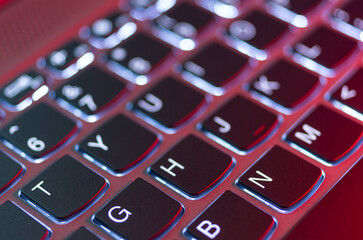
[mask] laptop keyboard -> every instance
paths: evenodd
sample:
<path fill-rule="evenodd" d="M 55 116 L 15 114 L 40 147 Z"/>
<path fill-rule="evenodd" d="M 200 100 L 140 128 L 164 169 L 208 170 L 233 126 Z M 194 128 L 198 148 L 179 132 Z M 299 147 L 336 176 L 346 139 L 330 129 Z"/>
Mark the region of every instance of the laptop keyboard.
<path fill-rule="evenodd" d="M 133 0 L 121 4 L 120 8 L 79 29 L 79 35 L 40 58 L 31 69 L 6 82 L 0 89 L 2 125 L 0 135 L 4 146 L 0 153 L 0 239 L 46 239 L 50 238 L 85 239 L 241 239 L 282 239 L 296 224 L 358 160 L 362 153 L 362 136 L 361 61 L 361 15 L 362 3 L 357 0 L 336 2 L 313 0 L 268 0 L 264 1 L 212 0 L 179 1 Z M 327 200 L 308 216 L 325 211 L 323 206 L 331 207 L 331 195 L 336 194 L 334 187 Z M 76 222 L 67 232 L 61 231 Z"/>

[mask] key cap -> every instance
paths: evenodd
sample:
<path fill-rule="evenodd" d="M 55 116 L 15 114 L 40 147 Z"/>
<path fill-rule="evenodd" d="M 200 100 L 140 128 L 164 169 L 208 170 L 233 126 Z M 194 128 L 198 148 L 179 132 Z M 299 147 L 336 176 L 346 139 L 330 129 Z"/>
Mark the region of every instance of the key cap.
<path fill-rule="evenodd" d="M 319 4 L 323 0 L 306 0 L 302 1 L 298 0 L 267 0 L 268 2 L 273 4 L 284 8 L 288 10 L 297 14 L 306 14 Z"/>
<path fill-rule="evenodd" d="M 12 80 L 1 89 L 0 93 L 0 97 L 10 104 L 16 106 L 20 104 L 25 100 L 33 95 L 35 91 L 39 89 L 42 86 L 44 86 L 45 81 L 43 76 L 33 71 L 28 71 Z"/>
<path fill-rule="evenodd" d="M 69 240 L 79 240 L 83 239 L 88 240 L 100 240 L 100 238 L 95 235 L 86 228 L 84 227 L 80 227 L 76 232 L 72 233 L 73 234 L 66 239 Z"/>
<path fill-rule="evenodd" d="M 321 26 L 309 35 L 299 42 L 295 44 L 294 49 L 295 55 L 295 59 L 298 57 L 302 57 L 317 64 L 314 68 L 322 67 L 328 69 L 323 72 L 320 70 L 322 74 L 328 71 L 328 70 L 336 67 L 352 54 L 357 47 L 357 43 L 352 40 Z M 319 71 L 317 68 L 313 70 Z M 301 64 L 308 64 L 303 62 Z M 299 59 L 298 62 L 301 62 Z M 330 53 L 334 52 L 334 54 Z"/>
<path fill-rule="evenodd" d="M 102 126 L 82 141 L 79 145 L 79 150 L 95 159 L 102 164 L 116 173 L 122 173 L 141 161 L 158 145 L 159 141 L 156 135 L 138 124 L 121 115 L 117 115 Z"/>
<path fill-rule="evenodd" d="M 217 15 L 224 18 L 231 19 L 237 17 L 239 13 L 238 7 L 240 6 L 243 1 L 244 0 L 198 0 L 197 2 L 203 7 L 208 10 Z"/>
<path fill-rule="evenodd" d="M 344 83 L 332 94 L 332 99 L 338 101 L 343 104 L 359 112 L 359 113 L 363 113 L 363 94 L 360 93 L 363 91 L 363 85 L 361 81 L 363 77 L 363 69 L 360 69 Z"/>
<path fill-rule="evenodd" d="M 202 240 L 208 240 L 212 239 L 217 240 L 227 239 L 232 240 L 240 240 L 242 235 L 244 239 L 265 239 L 272 231 L 275 226 L 275 223 L 272 217 L 254 206 L 230 191 L 226 191 L 215 201 L 195 220 L 187 228 L 187 234 L 189 234 L 193 237 Z"/>
<path fill-rule="evenodd" d="M 4 239 L 21 240 L 25 239 L 30 240 L 48 239 L 51 233 L 42 224 L 26 213 L 10 201 L 7 201 L 0 206 L 0 239 Z"/>
<path fill-rule="evenodd" d="M 84 114 L 89 115 L 97 114 L 109 106 L 123 95 L 126 90 L 126 85 L 114 76 L 96 67 L 92 67 L 83 71 L 76 76 L 61 87 L 56 90 L 56 97 L 61 99 L 72 106 L 70 110 L 73 108 L 81 110 Z M 66 105 L 65 107 L 69 109 Z"/>
<path fill-rule="evenodd" d="M 91 45 L 95 47 L 100 49 L 113 48 L 122 41 L 132 35 L 136 30 L 136 25 L 128 19 L 128 17 L 124 14 L 119 12 L 115 12 L 106 17 L 98 19 L 89 27 L 85 27 L 81 30 L 80 34 L 82 38 L 88 40 Z"/>
<path fill-rule="evenodd" d="M 104 227 L 121 236 L 124 238 L 132 240 L 135 239 L 139 240 L 154 239 L 165 231 L 181 216 L 183 209 L 181 204 L 152 185 L 143 180 L 138 178 L 124 189 L 98 212 L 95 214 L 95 221 Z"/>
<path fill-rule="evenodd" d="M 135 111 L 140 111 L 169 128 L 177 127 L 193 116 L 200 108 L 204 102 L 204 96 L 198 92 L 191 88 L 170 77 L 168 77 L 160 82 L 135 101 L 133 107 Z"/>
<path fill-rule="evenodd" d="M 227 155 L 192 135 L 190 135 L 175 146 L 150 167 L 151 173 L 155 174 L 188 194 L 195 197 L 208 189 L 217 183 L 226 173 L 232 167 L 233 163 L 231 157 Z"/>
<path fill-rule="evenodd" d="M 362 21 L 363 17 L 362 11 L 359 10 L 363 8 L 363 5 L 361 1 L 357 0 L 352 0 L 348 2 L 343 6 L 337 8 L 333 10 L 332 17 L 341 22 L 346 23 L 355 28 L 359 29 L 360 31 L 363 30 L 363 24 L 362 26 L 363 20 Z"/>
<path fill-rule="evenodd" d="M 187 80 L 193 83 L 198 87 L 201 87 L 197 82 L 205 82 L 202 84 L 202 90 L 205 86 L 211 91 L 215 94 L 220 95 L 220 92 L 215 92 L 218 90 L 213 90 L 213 86 L 219 88 L 217 87 L 221 87 L 234 78 L 248 63 L 247 58 L 233 51 L 232 50 L 217 43 L 213 43 L 202 50 L 185 62 L 182 67 L 183 69 L 183 77 Z"/>
<path fill-rule="evenodd" d="M 134 18 L 140 21 L 150 20 L 155 18 L 172 7 L 173 7 L 176 2 L 177 1 L 171 0 L 172 1 L 152 0 L 132 0 L 128 1 L 131 6 L 130 15 Z"/>
<path fill-rule="evenodd" d="M 235 21 L 229 26 L 228 30 L 228 34 L 234 39 L 238 41 L 243 41 L 256 48 L 262 50 L 267 48 L 279 39 L 287 29 L 288 25 L 275 19 L 275 18 L 269 16 L 258 11 L 254 11 L 245 17 L 239 19 Z"/>
<path fill-rule="evenodd" d="M 187 41 L 184 39 L 191 39 L 195 40 L 201 31 L 207 27 L 213 20 L 213 16 L 209 13 L 191 4 L 187 3 L 181 3 L 160 16 L 152 22 L 156 27 L 156 36 L 173 45 L 184 50 L 193 50 L 195 43 L 192 41 Z"/>
<path fill-rule="evenodd" d="M 59 78 L 68 78 L 72 76 L 77 73 L 80 69 L 84 68 L 92 62 L 94 58 L 93 54 L 90 52 L 89 47 L 85 44 L 78 41 L 71 41 L 62 47 L 52 52 L 44 59 L 40 59 L 38 62 L 38 66 L 42 67 L 46 67 L 50 69 L 52 74 Z"/>
<path fill-rule="evenodd" d="M 83 165 L 76 160 L 69 156 L 64 156 L 45 170 L 31 181 L 27 185 L 21 189 L 21 196 L 35 204 L 48 212 L 58 220 L 62 221 L 78 213 L 91 204 L 99 195 L 106 188 L 107 184 L 105 180 L 94 172 Z"/>
<path fill-rule="evenodd" d="M 258 105 L 250 101 L 239 96 L 237 96 L 228 102 L 205 120 L 202 124 L 202 130 L 210 134 L 213 139 L 221 139 L 229 145 L 236 151 L 245 151 L 249 150 L 268 137 L 278 124 L 278 118 L 272 113 L 262 108 Z"/>
<path fill-rule="evenodd" d="M 245 188 L 272 202 L 280 208 L 289 208 L 301 201 L 310 193 L 314 187 L 317 187 L 318 183 L 322 178 L 322 172 L 320 169 L 289 152 L 280 147 L 274 147 L 239 178 L 238 183 L 242 185 Z"/>
<path fill-rule="evenodd" d="M 22 167 L 5 154 L 4 153 L 0 151 L 0 193 L 1 193 L 9 187 L 16 180 L 22 175 L 24 171 Z"/>
<path fill-rule="evenodd" d="M 362 204 L 363 198 L 361 187 L 363 183 L 362 179 L 363 163 L 361 159 L 325 196 L 297 225 L 284 239 L 288 240 L 291 239 L 297 240 L 308 239 L 361 239 L 363 235 L 361 212 L 363 212 L 363 208 Z"/>
<path fill-rule="evenodd" d="M 128 80 L 141 85 L 147 83 L 146 76 L 170 54 L 171 49 L 167 46 L 154 39 L 147 36 L 143 34 L 137 34 L 125 41 L 109 52 L 108 57 L 110 61 L 109 67 L 118 74 Z"/>
<path fill-rule="evenodd" d="M 319 84 L 319 78 L 316 76 L 290 63 L 283 60 L 282 59 L 263 73 L 257 78 L 252 81 L 249 85 L 250 90 L 255 91 L 283 106 L 290 109 L 296 107 L 309 97 Z"/>
<path fill-rule="evenodd" d="M 295 127 L 288 132 L 286 140 L 293 143 L 311 153 L 323 159 L 328 163 L 335 163 L 348 154 L 356 145 L 361 138 L 362 134 L 362 126 L 331 110 L 320 105 Z"/>
<path fill-rule="evenodd" d="M 13 120 L 0 130 L 0 135 L 18 149 L 33 158 L 39 158 L 49 153 L 59 147 L 75 133 L 78 129 L 77 125 L 71 120 L 44 103 L 41 103 L 27 111 L 14 120 Z"/>

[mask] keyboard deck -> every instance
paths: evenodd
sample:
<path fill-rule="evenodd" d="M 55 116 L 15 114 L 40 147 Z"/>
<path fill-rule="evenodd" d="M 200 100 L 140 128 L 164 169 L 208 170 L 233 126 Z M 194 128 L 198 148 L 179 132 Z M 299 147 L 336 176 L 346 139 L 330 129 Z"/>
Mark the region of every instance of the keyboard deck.
<path fill-rule="evenodd" d="M 361 11 L 363 4 L 358 1 L 283 0 L 216 0 L 150 1 L 110 1 L 106 7 L 39 51 L 23 66 L 6 74 L 0 89 L 1 124 L 0 131 L 0 236 L 6 237 L 7 231 L 16 233 L 16 229 L 35 229 L 34 239 L 73 239 L 91 238 L 92 234 L 104 239 L 240 239 L 241 234 L 248 239 L 282 239 L 362 156 L 363 108 L 360 93 L 363 87 L 359 80 L 362 73 L 362 34 Z M 19 217 L 16 227 L 6 227 L 16 224 L 3 220 L 12 215 Z M 33 222 L 25 212 L 38 220 Z"/>

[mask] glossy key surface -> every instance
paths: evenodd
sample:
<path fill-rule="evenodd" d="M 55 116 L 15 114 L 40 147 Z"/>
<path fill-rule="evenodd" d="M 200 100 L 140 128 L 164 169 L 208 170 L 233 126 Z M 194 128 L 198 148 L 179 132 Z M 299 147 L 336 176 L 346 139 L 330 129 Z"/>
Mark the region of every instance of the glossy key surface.
<path fill-rule="evenodd" d="M 142 179 L 138 178 L 121 191 L 120 193 L 104 206 L 95 216 L 95 221 L 118 235 L 131 240 L 139 240 L 154 239 L 164 232 L 170 225 L 174 223 L 181 214 L 183 210 L 181 204 L 158 189 L 149 183 Z"/>
<path fill-rule="evenodd" d="M 106 108 L 114 102 L 124 93 L 125 85 L 121 80 L 110 74 L 96 67 L 92 67 L 81 72 L 72 79 L 58 89 L 56 91 L 56 97 L 65 101 L 74 108 L 80 110 L 88 115 L 96 114 Z"/>
<path fill-rule="evenodd" d="M 76 124 L 70 119 L 48 105 L 43 103 L 41 103 L 23 113 L 17 118 L 13 120 L 0 130 L 0 135 L 18 149 L 33 158 L 39 158 L 52 151 L 61 145 L 73 135 L 78 129 Z"/>
<path fill-rule="evenodd" d="M 183 191 L 189 195 L 196 196 L 209 188 L 219 181 L 230 168 L 232 165 L 232 159 L 227 155 L 192 135 L 187 137 L 176 145 L 170 151 L 165 154 L 151 166 L 152 173 L 155 174 Z"/>
<path fill-rule="evenodd" d="M 363 220 L 361 216 L 363 209 L 362 200 L 363 202 L 362 186 L 363 182 L 362 178 L 363 166 L 362 158 L 325 196 L 297 225 L 284 239 L 289 240 L 318 239 L 362 239 L 363 235 L 363 230 L 362 228 Z"/>
<path fill-rule="evenodd" d="M 21 195 L 47 212 L 54 216 L 57 220 L 62 221 L 81 211 L 99 196 L 99 193 L 105 189 L 107 185 L 106 181 L 97 174 L 70 156 L 66 156 L 57 161 L 36 177 L 21 189 Z"/>
<path fill-rule="evenodd" d="M 155 134 L 122 115 L 117 115 L 83 140 L 79 145 L 79 150 L 88 155 L 100 163 L 116 173 L 119 173 L 127 170 L 145 158 L 156 146 L 159 142 L 158 138 Z"/>
<path fill-rule="evenodd" d="M 249 84 L 249 88 L 287 108 L 294 108 L 308 98 L 319 84 L 319 78 L 306 70 L 304 70 L 289 62 L 282 60 L 273 65 L 267 70 L 262 73 Z"/>
<path fill-rule="evenodd" d="M 212 239 L 219 240 L 223 240 L 227 239 L 232 240 L 240 240 L 243 235 L 243 239 L 263 239 L 269 235 L 274 227 L 275 223 L 272 217 L 230 191 L 226 191 L 215 201 L 199 216 L 187 227 L 187 234 L 197 239 L 204 240 L 208 240 Z"/>
<path fill-rule="evenodd" d="M 292 206 L 309 194 L 314 187 L 316 187 L 322 176 L 322 171 L 318 168 L 284 149 L 280 147 L 273 147 L 255 164 L 250 168 L 239 178 L 238 183 L 249 190 L 270 201 L 279 207 L 284 208 L 288 208 Z"/>
<path fill-rule="evenodd" d="M 201 106 L 205 97 L 197 91 L 178 81 L 171 77 L 168 77 L 160 82 L 156 85 L 148 90 L 148 91 L 135 101 L 133 106 L 134 110 L 139 111 L 156 120 L 156 121 L 169 128 L 176 127 L 188 120 Z"/>
<path fill-rule="evenodd" d="M 239 151 L 246 151 L 252 148 L 265 139 L 266 139 L 278 124 L 278 119 L 276 115 L 256 104 L 240 96 L 236 96 L 230 100 L 207 118 L 202 124 L 202 130 L 213 135 L 213 138 L 219 138 Z"/>
<path fill-rule="evenodd" d="M 321 158 L 329 163 L 334 163 L 338 161 L 353 149 L 361 138 L 363 131 L 363 127 L 359 124 L 338 113 L 323 106 L 319 106 L 313 111 L 295 127 L 288 132 L 286 140 L 291 142 L 311 153 Z"/>
<path fill-rule="evenodd" d="M 17 179 L 23 172 L 23 168 L 17 163 L 8 156 L 2 152 L 0 150 L 0 193 L 3 191 Z"/>
<path fill-rule="evenodd" d="M 48 239 L 50 235 L 50 233 L 47 228 L 46 228 L 37 221 L 14 204 L 9 201 L 7 201 L 0 206 L 0 239 L 19 240 L 27 239 L 31 240 Z"/>

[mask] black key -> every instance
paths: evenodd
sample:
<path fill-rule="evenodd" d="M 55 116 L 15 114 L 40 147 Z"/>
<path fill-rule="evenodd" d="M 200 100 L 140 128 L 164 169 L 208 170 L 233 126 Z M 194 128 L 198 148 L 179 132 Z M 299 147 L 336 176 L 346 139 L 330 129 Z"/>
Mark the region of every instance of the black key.
<path fill-rule="evenodd" d="M 362 24 L 363 14 L 361 10 L 363 7 L 363 2 L 358 0 L 352 0 L 347 2 L 344 6 L 334 9 L 333 13 L 333 17 L 338 20 L 342 22 L 346 23 L 360 30 L 363 30 L 363 26 Z"/>
<path fill-rule="evenodd" d="M 13 120 L 0 130 L 0 136 L 9 142 L 21 151 L 33 158 L 38 158 L 54 150 L 61 145 L 73 135 L 78 129 L 77 125 L 71 120 L 44 103 L 41 103 L 27 111 L 14 120 Z"/>
<path fill-rule="evenodd" d="M 247 16 L 239 19 L 233 22 L 229 27 L 228 33 L 235 39 L 243 41 L 249 44 L 258 49 L 266 49 L 280 38 L 287 29 L 288 25 L 285 23 L 279 21 L 274 18 L 260 12 L 254 11 Z"/>
<path fill-rule="evenodd" d="M 303 0 L 305 1 L 297 0 L 282 0 L 284 1 L 278 0 L 266 0 L 269 2 L 273 4 L 287 9 L 297 14 L 306 14 L 319 4 L 323 0 Z"/>
<path fill-rule="evenodd" d="M 41 75 L 32 71 L 29 71 L 17 77 L 11 81 L 1 89 L 0 93 L 0 97 L 4 99 L 4 100 L 12 105 L 17 105 L 19 104 L 29 97 L 45 83 L 44 77 Z"/>
<path fill-rule="evenodd" d="M 179 188 L 189 195 L 195 196 L 207 190 L 221 180 L 221 179 L 231 167 L 233 163 L 231 157 L 193 136 L 188 136 L 174 147 L 151 166 L 151 172 Z"/>
<path fill-rule="evenodd" d="M 57 77 L 66 78 L 70 77 L 76 73 L 82 68 L 89 64 L 93 61 L 93 55 L 89 51 L 89 47 L 85 44 L 78 41 L 72 41 L 64 46 L 50 53 L 45 59 L 45 63 L 41 60 L 39 63 L 40 66 L 43 67 L 43 63 L 47 67 L 52 70 L 52 71 Z M 82 63 L 79 63 L 77 67 L 77 62 L 82 58 Z M 88 52 L 88 54 L 86 58 L 81 57 L 85 56 Z"/>
<path fill-rule="evenodd" d="M 95 159 L 113 171 L 119 173 L 127 170 L 142 160 L 156 147 L 159 142 L 159 140 L 156 135 L 120 114 L 109 121 L 81 142 L 79 146 L 79 150 Z"/>
<path fill-rule="evenodd" d="M 234 78 L 248 63 L 247 58 L 232 50 L 217 43 L 213 43 L 205 48 L 188 60 L 183 64 L 183 74 L 185 78 L 192 83 L 196 80 L 203 80 L 215 87 L 221 87 Z"/>
<path fill-rule="evenodd" d="M 276 224 L 275 223 L 272 217 L 246 201 L 230 191 L 226 191 L 194 221 L 187 228 L 187 234 L 190 234 L 191 236 L 200 240 L 208 240 L 212 239 L 217 240 L 240 240 L 243 235 L 243 239 L 265 239 L 272 231 Z"/>
<path fill-rule="evenodd" d="M 0 193 L 9 187 L 15 180 L 19 178 L 22 173 L 24 172 L 22 167 L 17 163 L 14 161 L 9 157 L 2 152 L 0 150 Z"/>
<path fill-rule="evenodd" d="M 82 37 L 88 39 L 90 44 L 95 47 L 100 49 L 111 48 L 115 46 L 128 37 L 134 33 L 136 29 L 136 25 L 128 19 L 128 18 L 124 13 L 117 12 L 105 17 L 97 20 L 89 27 L 82 29 L 81 34 Z"/>
<path fill-rule="evenodd" d="M 250 89 L 259 93 L 267 97 L 276 102 L 284 107 L 289 108 L 293 108 L 297 106 L 309 97 L 319 84 L 319 78 L 316 76 L 294 65 L 283 60 L 281 60 L 272 66 L 258 77 L 259 78 L 253 80 L 250 84 Z"/>
<path fill-rule="evenodd" d="M 323 106 L 319 106 L 287 134 L 287 140 L 330 163 L 335 163 L 343 157 L 353 149 L 361 138 L 363 129 L 361 125 Z"/>
<path fill-rule="evenodd" d="M 108 57 L 110 60 L 110 68 L 117 73 L 123 77 L 131 81 L 142 85 L 146 83 L 147 80 L 144 80 L 144 76 L 140 81 L 140 76 L 148 75 L 152 71 L 155 66 L 159 64 L 171 53 L 171 49 L 165 45 L 158 41 L 143 34 L 138 34 L 133 36 L 109 52 Z"/>
<path fill-rule="evenodd" d="M 176 221 L 176 219 L 182 214 L 183 209 L 180 203 L 159 190 L 154 186 L 139 178 L 133 182 L 124 189 L 95 215 L 95 221 L 119 235 L 127 239 L 134 240 L 154 239 L 161 234 Z"/>
<path fill-rule="evenodd" d="M 65 156 L 50 166 L 21 189 L 21 196 L 31 201 L 46 211 L 59 220 L 64 220 L 80 212 L 85 208 L 99 196 L 100 192 L 106 188 L 107 184 L 105 180 L 94 172 L 83 165 L 76 160 L 69 156 Z"/>
<path fill-rule="evenodd" d="M 65 101 L 73 107 L 79 109 L 86 114 L 90 115 L 98 113 L 114 102 L 123 94 L 127 87 L 121 81 L 108 73 L 95 67 L 84 70 L 64 85 L 56 90 L 56 97 Z"/>
<path fill-rule="evenodd" d="M 161 38 L 171 44 L 184 50 L 191 50 L 194 46 L 189 47 L 189 45 L 185 46 L 182 41 L 184 39 L 195 39 L 201 31 L 207 27 L 213 20 L 213 16 L 209 13 L 191 4 L 187 3 L 181 3 L 160 16 L 152 22 L 157 27 L 158 31 L 162 31 L 167 34 L 156 34 Z"/>
<path fill-rule="evenodd" d="M 325 68 L 331 69 L 338 66 L 341 63 L 351 54 L 357 49 L 357 43 L 354 41 L 341 35 L 326 28 L 320 27 L 313 32 L 298 43 L 295 44 L 294 49 L 295 55 L 308 59 Z"/>
<path fill-rule="evenodd" d="M 362 178 L 363 166 L 363 162 L 361 159 L 325 196 L 297 225 L 284 239 L 288 240 L 323 239 L 362 239 L 363 233 L 361 215 L 363 211 L 363 207 L 362 203 L 363 199 L 362 188 L 363 182 Z"/>
<path fill-rule="evenodd" d="M 25 239 L 30 240 L 49 239 L 50 233 L 47 228 L 46 228 L 41 224 L 23 211 L 11 202 L 7 201 L 0 206 L 0 239 L 22 240 Z"/>
<path fill-rule="evenodd" d="M 362 81 L 363 75 L 363 69 L 360 69 L 352 76 L 341 86 L 332 94 L 332 98 L 349 107 L 359 112 L 359 113 L 363 113 L 363 85 Z"/>
<path fill-rule="evenodd" d="M 150 89 L 138 99 L 134 102 L 134 109 L 148 115 L 157 121 L 169 128 L 177 127 L 194 115 L 204 102 L 204 96 L 198 92 L 170 77 L 168 77 Z"/>
<path fill-rule="evenodd" d="M 202 123 L 202 130 L 212 134 L 215 137 L 219 138 L 226 142 L 238 151 L 245 151 L 249 150 L 268 137 L 278 124 L 278 117 L 254 103 L 239 96 L 237 96 L 228 102 Z"/>
<path fill-rule="evenodd" d="M 255 164 L 239 178 L 238 183 L 249 190 L 272 202 L 279 207 L 284 208 L 288 208 L 293 206 L 306 197 L 322 178 L 322 172 L 320 169 L 289 152 L 280 147 L 274 147 L 268 152 Z"/>
<path fill-rule="evenodd" d="M 100 238 L 95 235 L 86 228 L 84 227 L 80 227 L 76 232 L 72 233 L 73 234 L 66 239 L 68 240 L 100 240 Z"/>

